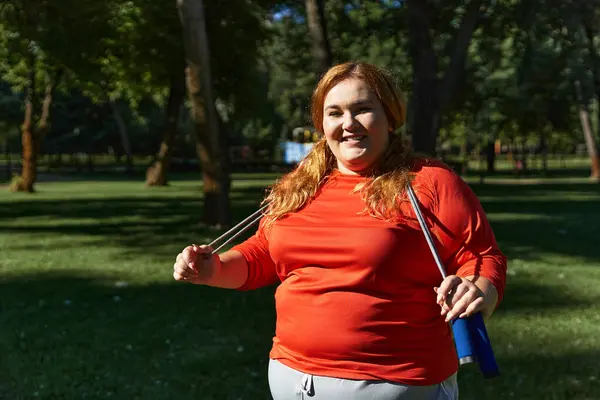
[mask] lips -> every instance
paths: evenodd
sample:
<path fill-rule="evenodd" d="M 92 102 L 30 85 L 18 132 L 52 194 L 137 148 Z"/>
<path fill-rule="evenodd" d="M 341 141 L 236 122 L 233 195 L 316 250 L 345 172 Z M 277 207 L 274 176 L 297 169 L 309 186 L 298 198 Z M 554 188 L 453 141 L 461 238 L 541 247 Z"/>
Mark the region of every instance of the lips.
<path fill-rule="evenodd" d="M 353 136 L 348 136 L 342 137 L 340 141 L 342 142 L 353 141 L 361 141 L 365 139 L 366 139 L 367 136 L 365 135 L 351 135 Z"/>

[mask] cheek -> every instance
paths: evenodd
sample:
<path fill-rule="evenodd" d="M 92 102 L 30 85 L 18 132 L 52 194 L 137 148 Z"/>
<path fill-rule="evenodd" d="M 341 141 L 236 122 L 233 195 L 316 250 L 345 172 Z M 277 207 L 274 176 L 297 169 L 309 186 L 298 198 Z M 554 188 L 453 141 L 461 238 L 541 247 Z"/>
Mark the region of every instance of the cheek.
<path fill-rule="evenodd" d="M 367 130 L 370 136 L 378 142 L 385 143 L 387 140 L 389 132 L 389 126 L 386 119 L 378 116 L 372 116 L 367 118 L 363 121 L 363 125 Z"/>
<path fill-rule="evenodd" d="M 338 128 L 340 124 L 330 120 L 324 120 L 323 123 L 323 132 L 325 136 L 328 140 L 333 139 Z"/>

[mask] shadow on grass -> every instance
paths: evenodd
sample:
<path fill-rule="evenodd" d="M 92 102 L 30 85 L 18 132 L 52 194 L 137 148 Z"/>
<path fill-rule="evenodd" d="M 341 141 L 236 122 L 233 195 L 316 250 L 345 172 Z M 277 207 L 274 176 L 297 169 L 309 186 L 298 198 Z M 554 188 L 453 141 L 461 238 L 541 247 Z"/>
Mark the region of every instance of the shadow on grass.
<path fill-rule="evenodd" d="M 2 312 L 0 342 L 0 394 L 7 393 L 3 399 L 176 399 L 236 399 L 240 397 L 267 400 L 268 388 L 265 375 L 274 327 L 273 290 L 269 288 L 248 293 L 208 288 L 179 283 L 159 285 L 118 287 L 110 276 L 89 277 L 89 271 L 82 270 L 63 275 L 50 274 L 41 276 L 6 279 L 0 282 Z"/>
<path fill-rule="evenodd" d="M 536 282 L 527 277 L 516 276 L 518 277 L 509 277 L 509 281 L 505 289 L 504 297 L 500 307 L 495 311 L 499 314 L 508 314 L 516 312 L 537 314 L 546 310 L 587 308 L 593 305 L 599 300 L 589 296 L 584 296 L 579 293 L 572 292 L 568 285 L 550 284 L 546 282 L 542 284 Z"/>
<path fill-rule="evenodd" d="M 131 173 L 102 171 L 96 172 L 89 172 L 85 171 L 79 172 L 40 172 L 38 175 L 38 182 L 129 182 L 143 184 L 146 179 L 146 170 L 140 171 L 139 170 Z M 275 179 L 283 174 L 283 172 L 245 172 L 239 171 L 231 174 L 231 179 L 258 180 L 262 180 Z M 172 172 L 168 174 L 168 182 L 195 181 L 201 186 L 203 179 L 201 171 L 193 172 Z"/>
<path fill-rule="evenodd" d="M 597 361 L 600 357 L 600 350 L 585 352 L 575 352 L 565 355 L 554 355 L 551 350 L 545 350 L 547 354 L 532 354 L 516 356 L 497 353 L 497 359 L 502 373 L 499 377 L 488 380 L 481 376 L 476 366 L 470 365 L 462 368 L 459 377 L 460 396 L 461 400 L 489 400 L 513 398 L 523 400 L 537 400 L 541 399 L 564 400 L 594 400 L 598 398 L 598 376 Z"/>
<path fill-rule="evenodd" d="M 485 184 L 471 183 L 470 186 L 479 196 L 498 196 L 495 202 L 502 203 L 504 198 L 515 196 L 523 197 L 532 196 L 542 196 L 547 195 L 551 198 L 555 198 L 568 192 L 574 192 L 589 195 L 600 195 L 600 185 L 581 183 L 550 183 L 528 184 L 518 184 L 516 181 L 515 184 L 501 184 L 497 183 L 491 184 Z"/>
<path fill-rule="evenodd" d="M 0 281 L 1 304 L 0 359 L 0 393 L 8 399 L 154 399 L 268 399 L 267 368 L 268 354 L 274 329 L 273 287 L 245 293 L 176 283 L 159 285 L 116 287 L 112 276 L 89 276 L 89 271 L 82 269 L 64 275 L 52 274 L 17 277 Z M 503 375 L 498 379 L 483 381 L 476 371 L 467 369 L 459 375 L 463 399 L 541 398 L 548 399 L 592 398 L 592 378 L 600 352 L 551 357 L 552 350 L 541 349 L 518 356 L 502 353 L 508 340 L 518 346 L 518 338 L 502 337 L 497 344 L 497 356 Z M 533 284 L 516 282 L 505 308 L 516 308 L 532 299 L 519 297 L 517 293 L 530 292 L 533 296 L 544 295 L 544 289 Z M 573 298 L 558 298 L 553 293 L 552 302 L 534 304 L 538 306 L 568 307 L 580 301 Z"/>
<path fill-rule="evenodd" d="M 127 196 L 109 198 L 49 200 L 22 200 L 8 207 L 0 207 L 0 233 L 42 234 L 52 236 L 53 234 L 82 235 L 96 237 L 99 245 L 115 244 L 134 254 L 163 246 L 166 242 L 187 244 L 189 240 L 199 241 L 218 237 L 223 232 L 205 226 L 201 223 L 203 204 L 200 193 L 198 199 L 188 196 L 176 196 L 153 193 L 151 197 L 143 198 Z M 239 222 L 258 209 L 264 194 L 264 189 L 258 187 L 237 189 L 232 195 L 232 207 L 233 223 Z M 2 221 L 12 221 L 20 218 L 27 218 L 22 224 L 2 224 Z M 251 229 L 240 236 L 240 240 L 252 234 Z M 15 247 L 23 244 L 15 241 Z M 73 246 L 80 245 L 74 241 Z"/>
<path fill-rule="evenodd" d="M 539 185 L 472 185 L 475 192 L 481 197 L 484 209 L 490 216 L 491 224 L 504 252 L 512 259 L 531 260 L 538 260 L 545 255 L 556 254 L 571 256 L 587 261 L 599 262 L 600 256 L 600 248 L 596 239 L 600 236 L 600 185 L 582 184 L 541 184 Z M 493 214 L 506 214 L 514 217 L 494 219 Z"/>
<path fill-rule="evenodd" d="M 122 196 L 112 193 L 112 197 L 104 198 L 47 200 L 42 198 L 33 200 L 23 199 L 0 208 L 0 233 L 27 233 L 87 235 L 100 238 L 98 242 L 117 243 L 133 253 L 164 245 L 165 241 L 178 242 L 198 238 L 193 240 L 216 238 L 222 232 L 208 229 L 200 224 L 203 207 L 201 192 L 196 199 L 180 191 L 155 192 L 149 191 L 148 197 Z M 561 254 L 596 262 L 600 257 L 600 246 L 596 246 L 600 228 L 600 186 L 585 184 L 495 185 L 473 185 L 475 192 L 482 197 L 485 210 L 491 217 L 491 222 L 501 247 L 511 259 L 536 260 L 547 254 Z M 261 186 L 236 187 L 231 198 L 234 223 L 240 221 L 257 210 L 266 190 Z M 10 221 L 20 218 L 28 218 L 23 224 L 1 224 L 2 220 Z M 510 214 L 507 218 L 494 219 L 493 214 Z M 49 219 L 58 220 L 55 224 L 44 221 Z M 533 215 L 540 218 L 531 219 L 527 215 Z M 240 240 L 251 234 L 251 229 Z"/>

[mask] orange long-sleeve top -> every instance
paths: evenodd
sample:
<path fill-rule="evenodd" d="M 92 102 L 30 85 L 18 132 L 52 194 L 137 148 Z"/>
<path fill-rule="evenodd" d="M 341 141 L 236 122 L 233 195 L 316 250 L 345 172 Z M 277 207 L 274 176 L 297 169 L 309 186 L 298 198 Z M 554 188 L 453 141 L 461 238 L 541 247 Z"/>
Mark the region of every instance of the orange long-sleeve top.
<path fill-rule="evenodd" d="M 248 265 L 248 281 L 238 290 L 248 290 L 279 283 L 275 294 L 276 314 L 276 330 L 270 357 L 302 372 L 347 379 L 386 380 L 411 385 L 437 384 L 456 372 L 458 363 L 449 325 L 443 321 L 433 288 L 441 283 L 442 278 L 409 203 L 403 201 L 400 206 L 404 217 L 393 223 L 362 214 L 364 206 L 359 193 L 351 192 L 365 177 L 340 174 L 336 170 L 309 204 L 266 228 L 263 220 L 254 236 L 232 249 L 242 252 Z M 418 164 L 415 179 L 412 183 L 448 274 L 463 276 L 480 275 L 490 280 L 496 288 L 501 301 L 506 279 L 506 258 L 499 249 L 482 206 L 467 184 L 451 170 L 441 163 L 429 161 Z"/>

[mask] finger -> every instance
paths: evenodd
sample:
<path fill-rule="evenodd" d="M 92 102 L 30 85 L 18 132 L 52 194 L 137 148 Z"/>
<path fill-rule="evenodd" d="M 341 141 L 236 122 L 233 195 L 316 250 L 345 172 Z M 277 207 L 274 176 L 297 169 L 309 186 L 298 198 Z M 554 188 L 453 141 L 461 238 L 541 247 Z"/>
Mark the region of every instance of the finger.
<path fill-rule="evenodd" d="M 454 275 L 450 275 L 445 278 L 439 287 L 437 291 L 438 294 L 437 299 L 437 303 L 439 304 L 445 300 L 451 290 L 462 282 L 461 278 Z"/>
<path fill-rule="evenodd" d="M 197 256 L 196 252 L 193 250 L 193 246 L 189 246 L 184 249 L 182 253 L 183 255 L 183 260 L 185 264 L 189 266 L 193 269 L 195 269 L 195 263 Z"/>
<path fill-rule="evenodd" d="M 178 273 L 177 271 L 174 271 L 173 276 L 176 281 L 182 281 L 186 280 L 186 278 Z"/>
<path fill-rule="evenodd" d="M 173 271 L 177 273 L 181 276 L 186 277 L 192 277 L 197 276 L 196 272 L 190 268 L 186 266 L 176 265 Z"/>
<path fill-rule="evenodd" d="M 181 252 L 176 258 L 176 260 L 174 264 L 174 267 L 178 265 L 187 265 L 184 260 L 183 258 L 183 254 Z"/>
<path fill-rule="evenodd" d="M 188 264 L 182 259 L 180 259 L 174 263 L 173 266 L 174 270 L 179 269 L 177 268 L 184 269 L 189 268 Z"/>
<path fill-rule="evenodd" d="M 463 282 L 453 289 L 451 293 L 449 293 L 444 304 L 447 304 L 449 308 L 453 308 L 456 303 L 461 300 L 461 299 L 465 294 L 469 292 L 470 288 L 470 287 Z"/>
<path fill-rule="evenodd" d="M 459 315 L 459 318 L 463 318 L 471 316 L 483 310 L 484 302 L 484 298 L 480 297 L 476 299 L 470 304 L 469 304 L 465 311 Z"/>
<path fill-rule="evenodd" d="M 461 314 L 467 309 L 468 305 L 475 301 L 479 297 L 477 292 L 473 291 L 465 295 L 464 295 L 462 299 L 457 302 L 447 314 L 445 320 L 447 322 L 453 319 L 457 316 Z"/>
<path fill-rule="evenodd" d="M 196 247 L 196 253 L 206 259 L 210 258 L 212 255 L 213 251 L 214 251 L 212 247 L 207 245 L 201 245 Z"/>

